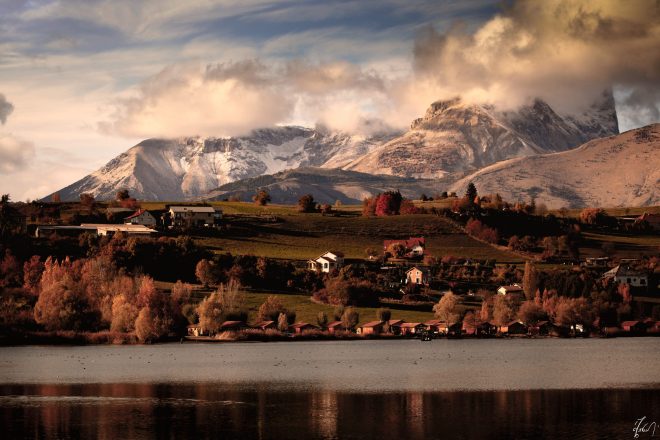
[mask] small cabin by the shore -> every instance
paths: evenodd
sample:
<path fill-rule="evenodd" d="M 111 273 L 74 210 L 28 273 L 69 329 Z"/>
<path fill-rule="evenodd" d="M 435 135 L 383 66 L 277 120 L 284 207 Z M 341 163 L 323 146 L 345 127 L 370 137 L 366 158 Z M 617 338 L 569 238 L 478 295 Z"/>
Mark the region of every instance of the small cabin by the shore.
<path fill-rule="evenodd" d="M 402 332 L 401 326 L 406 322 L 402 320 L 390 320 L 388 321 L 389 333 L 396 335 L 400 335 Z"/>
<path fill-rule="evenodd" d="M 426 330 L 426 326 L 422 323 L 418 322 L 408 323 L 404 322 L 404 323 L 400 325 L 401 333 L 403 336 L 420 334 Z"/>
<path fill-rule="evenodd" d="M 317 329 L 319 328 L 311 324 L 304 322 L 299 322 L 289 326 L 289 330 L 297 334 L 301 334 L 305 331 Z"/>
<path fill-rule="evenodd" d="M 499 332 L 504 334 L 513 335 L 524 335 L 528 333 L 528 327 L 520 321 L 516 321 L 514 320 L 505 325 L 499 327 Z"/>
<path fill-rule="evenodd" d="M 269 321 L 265 321 L 259 322 L 253 325 L 253 328 L 258 329 L 265 330 L 272 329 L 276 329 L 278 324 L 274 321 L 270 320 Z"/>
<path fill-rule="evenodd" d="M 384 327 L 384 321 L 371 321 L 358 327 L 358 334 L 367 335 L 377 335 L 383 333 Z"/>
<path fill-rule="evenodd" d="M 245 322 L 241 321 L 226 321 L 221 324 L 219 328 L 218 333 L 227 332 L 234 332 L 242 330 L 248 328 L 247 324 Z"/>
<path fill-rule="evenodd" d="M 621 327 L 624 332 L 638 334 L 646 332 L 647 328 L 646 324 L 641 321 L 635 320 L 628 320 L 630 321 L 625 321 L 621 323 Z"/>
<path fill-rule="evenodd" d="M 341 321 L 333 321 L 326 326 L 327 331 L 330 333 L 335 333 L 336 331 L 340 331 L 345 330 Z"/>

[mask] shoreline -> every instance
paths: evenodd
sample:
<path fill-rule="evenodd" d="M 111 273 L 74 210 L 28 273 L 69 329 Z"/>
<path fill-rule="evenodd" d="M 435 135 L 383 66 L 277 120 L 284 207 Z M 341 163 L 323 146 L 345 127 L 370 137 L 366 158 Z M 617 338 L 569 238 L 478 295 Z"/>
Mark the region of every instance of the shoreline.
<path fill-rule="evenodd" d="M 196 336 L 171 337 L 147 343 L 140 343 L 134 334 L 109 332 L 36 332 L 16 334 L 11 334 L 0 336 L 0 347 L 23 346 L 86 346 L 127 345 L 134 346 L 178 343 L 183 344 L 258 342 L 262 343 L 273 342 L 345 341 L 414 340 L 425 342 L 420 336 L 376 335 L 343 334 L 337 335 L 323 333 L 286 335 L 226 334 L 221 337 Z M 551 339 L 605 339 L 628 338 L 642 338 L 659 337 L 660 333 L 634 334 L 623 333 L 615 335 L 609 335 L 593 334 L 581 336 L 533 335 L 495 335 L 479 336 L 469 335 L 453 336 L 441 335 L 433 336 L 431 340 L 439 339 L 456 340 L 523 340 L 536 339 L 540 340 Z"/>

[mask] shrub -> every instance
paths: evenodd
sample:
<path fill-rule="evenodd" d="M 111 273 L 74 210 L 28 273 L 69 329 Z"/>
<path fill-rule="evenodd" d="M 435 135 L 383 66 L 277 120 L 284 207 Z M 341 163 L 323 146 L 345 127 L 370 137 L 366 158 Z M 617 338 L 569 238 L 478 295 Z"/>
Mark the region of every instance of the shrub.
<path fill-rule="evenodd" d="M 262 189 L 258 191 L 257 192 L 252 198 L 255 203 L 256 204 L 260 206 L 264 206 L 271 201 L 271 198 L 269 194 L 266 190 Z"/>
<path fill-rule="evenodd" d="M 316 202 L 311 194 L 307 194 L 300 197 L 298 201 L 298 212 L 309 213 L 316 211 Z"/>

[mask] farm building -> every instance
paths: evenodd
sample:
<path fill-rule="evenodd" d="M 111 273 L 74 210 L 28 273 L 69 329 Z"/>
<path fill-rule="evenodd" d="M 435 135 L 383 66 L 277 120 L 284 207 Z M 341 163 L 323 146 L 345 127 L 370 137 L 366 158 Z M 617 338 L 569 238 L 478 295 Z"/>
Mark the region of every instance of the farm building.
<path fill-rule="evenodd" d="M 603 278 L 613 278 L 615 282 L 628 284 L 631 287 L 648 287 L 648 276 L 645 272 L 637 270 L 627 265 L 620 264 L 603 275 Z"/>
<path fill-rule="evenodd" d="M 117 233 L 122 233 L 133 236 L 149 236 L 158 232 L 143 225 L 121 224 L 83 224 L 79 226 L 61 226 L 41 225 L 36 227 L 35 234 L 36 237 L 43 237 L 53 234 L 63 236 L 75 236 L 83 233 L 88 232 L 101 236 L 111 236 Z"/>
<path fill-rule="evenodd" d="M 157 223 L 156 219 L 148 210 L 140 209 L 131 215 L 124 218 L 124 223 L 128 224 L 150 226 L 155 227 Z"/>
<path fill-rule="evenodd" d="M 214 227 L 219 225 L 222 215 L 222 209 L 206 206 L 170 206 L 167 213 L 170 228 Z"/>

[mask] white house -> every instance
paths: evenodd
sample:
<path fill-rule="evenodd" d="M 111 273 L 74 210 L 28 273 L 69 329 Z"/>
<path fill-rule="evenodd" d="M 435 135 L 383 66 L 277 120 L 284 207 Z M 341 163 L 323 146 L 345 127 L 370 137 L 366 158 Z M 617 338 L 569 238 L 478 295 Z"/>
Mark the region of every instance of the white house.
<path fill-rule="evenodd" d="M 328 251 L 323 254 L 315 259 L 308 260 L 308 269 L 314 271 L 320 271 L 326 273 L 331 272 L 336 269 L 340 269 L 344 264 L 344 255 L 340 252 L 332 251 L 334 252 Z"/>
<path fill-rule="evenodd" d="M 411 283 L 419 285 L 428 285 L 429 281 L 429 272 L 425 269 L 421 269 L 417 267 L 413 267 L 406 272 L 406 283 L 409 284 Z"/>
<path fill-rule="evenodd" d="M 515 284 L 507 286 L 500 286 L 497 291 L 498 295 L 511 296 L 518 298 L 524 298 L 524 291 L 522 287 L 518 284 Z"/>
<path fill-rule="evenodd" d="M 641 271 L 636 270 L 628 266 L 619 265 L 604 274 L 602 278 L 614 278 L 614 282 L 627 284 L 631 287 L 648 287 L 648 275 Z"/>
<path fill-rule="evenodd" d="M 156 226 L 157 222 L 156 218 L 150 213 L 146 210 L 142 209 L 137 211 L 128 217 L 124 218 L 124 223 L 129 224 L 149 226 Z"/>
<path fill-rule="evenodd" d="M 222 218 L 222 211 L 221 209 L 208 206 L 170 206 L 168 212 L 170 219 L 170 228 L 208 227 L 212 227 L 217 226 Z"/>

